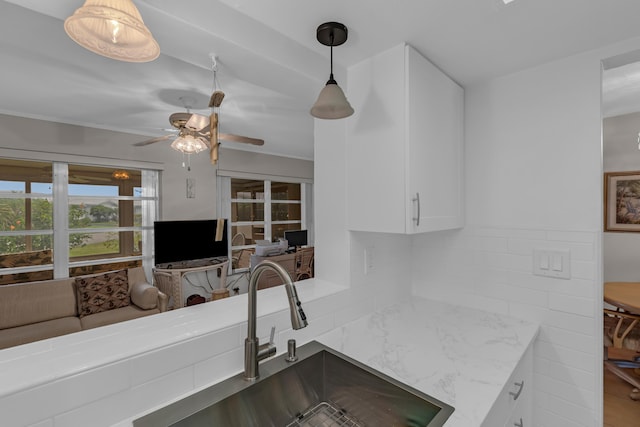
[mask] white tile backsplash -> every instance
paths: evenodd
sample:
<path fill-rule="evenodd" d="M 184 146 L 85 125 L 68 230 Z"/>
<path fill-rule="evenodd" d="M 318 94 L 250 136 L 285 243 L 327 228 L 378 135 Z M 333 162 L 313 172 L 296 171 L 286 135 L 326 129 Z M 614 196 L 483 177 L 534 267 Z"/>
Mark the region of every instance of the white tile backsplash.
<path fill-rule="evenodd" d="M 198 378 L 197 371 L 192 365 L 181 369 L 177 369 L 141 384 L 132 387 L 131 391 L 125 394 L 131 403 L 131 409 L 128 413 L 136 413 L 141 408 L 145 408 L 153 406 L 160 402 L 166 401 L 171 399 L 176 395 L 190 393 L 193 389 L 198 387 Z M 121 415 L 119 419 L 123 418 Z"/>
<path fill-rule="evenodd" d="M 569 295 L 555 292 L 551 292 L 549 295 L 549 308 L 553 310 L 560 311 L 583 316 L 591 316 L 594 312 L 594 306 L 595 302 L 592 298 Z"/>
<path fill-rule="evenodd" d="M 229 377 L 231 372 L 239 372 L 243 370 L 244 352 L 244 347 L 237 347 L 232 350 L 194 365 L 194 381 L 195 389 L 199 389 Z M 284 348 L 279 345 L 278 349 Z"/>
<path fill-rule="evenodd" d="M 585 353 L 591 353 L 595 345 L 594 336 L 577 333 L 560 327 L 549 325 L 543 325 L 540 330 L 539 340 L 548 342 L 554 345 L 560 346 L 567 345 L 567 343 L 571 343 L 572 348 L 578 351 L 581 351 Z"/>
<path fill-rule="evenodd" d="M 582 394 L 579 389 L 574 390 L 568 389 L 564 391 L 568 394 L 560 396 L 549 393 L 546 401 L 546 405 L 551 413 L 559 415 L 562 419 L 551 420 L 546 425 L 550 427 L 559 426 L 596 427 L 601 425 L 600 421 L 596 420 L 594 416 L 584 409 L 585 404 L 596 400 L 591 396 Z M 572 393 L 580 397 L 580 403 L 576 403 L 568 399 L 573 398 Z M 556 385 L 560 386 L 559 381 Z M 558 424 L 561 420 L 562 424 Z"/>
<path fill-rule="evenodd" d="M 594 356 L 588 353 L 573 349 L 565 346 L 543 341 L 538 341 L 536 348 L 536 357 L 546 359 L 589 372 L 593 372 L 593 366 L 595 362 Z"/>
<path fill-rule="evenodd" d="M 564 365 L 547 359 L 540 359 L 536 366 L 537 372 L 549 378 L 553 378 L 563 383 L 567 384 L 571 383 L 580 389 L 591 389 L 595 379 L 593 373 L 592 373 Z"/>
<path fill-rule="evenodd" d="M 225 328 L 214 335 L 207 335 L 189 340 L 140 355 L 131 359 L 132 371 L 132 376 L 131 380 L 133 385 L 143 384 L 161 376 L 167 372 L 169 366 L 171 370 L 176 370 L 196 364 L 219 354 L 230 350 L 240 345 L 240 327 Z"/>
<path fill-rule="evenodd" d="M 461 230 L 414 236 L 412 257 L 413 273 L 412 279 L 413 293 L 417 295 L 512 315 L 540 322 L 543 328 L 538 340 L 535 356 L 537 366 L 534 382 L 537 391 L 534 410 L 536 427 L 577 426 L 584 427 L 595 426 L 593 420 L 598 411 L 594 406 L 596 392 L 599 355 L 594 354 L 599 347 L 595 327 L 600 304 L 601 291 L 597 289 L 599 267 L 596 263 L 600 243 L 598 231 L 525 229 L 478 226 L 468 226 Z M 541 249 L 570 250 L 572 276 L 569 280 L 533 276 L 533 249 Z M 558 402 L 559 389 L 576 397 L 564 400 L 566 407 Z M 464 276 L 468 284 L 459 283 Z"/>
<path fill-rule="evenodd" d="M 103 397 L 99 400 L 91 402 L 84 403 L 68 411 L 63 412 L 54 417 L 54 426 L 77 427 L 85 427 L 89 425 L 112 425 L 119 421 L 123 414 L 129 413 L 133 407 L 133 402 L 128 393 L 117 393 Z"/>

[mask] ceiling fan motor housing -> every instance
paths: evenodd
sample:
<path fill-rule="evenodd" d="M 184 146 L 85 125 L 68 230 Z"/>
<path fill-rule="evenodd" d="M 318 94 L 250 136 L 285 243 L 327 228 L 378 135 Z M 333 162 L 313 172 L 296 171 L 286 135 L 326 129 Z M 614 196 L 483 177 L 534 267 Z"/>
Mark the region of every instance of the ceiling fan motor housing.
<path fill-rule="evenodd" d="M 176 128 L 180 129 L 184 128 L 185 125 L 189 119 L 191 117 L 192 113 L 186 112 L 178 112 L 170 115 L 169 120 L 171 125 Z"/>

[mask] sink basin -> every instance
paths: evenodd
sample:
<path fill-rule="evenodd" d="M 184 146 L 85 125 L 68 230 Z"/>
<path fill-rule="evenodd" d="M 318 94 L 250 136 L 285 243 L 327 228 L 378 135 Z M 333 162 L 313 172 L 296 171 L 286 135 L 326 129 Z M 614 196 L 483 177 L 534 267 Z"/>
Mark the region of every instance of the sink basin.
<path fill-rule="evenodd" d="M 260 364 L 260 378 L 252 382 L 245 380 L 242 373 L 196 393 L 133 421 L 133 427 L 180 426 L 231 426 L 235 427 L 276 426 L 402 426 L 439 427 L 443 425 L 455 408 L 391 378 L 330 348 L 314 341 L 297 348 L 298 361 L 290 363 L 285 360 L 285 354 Z"/>

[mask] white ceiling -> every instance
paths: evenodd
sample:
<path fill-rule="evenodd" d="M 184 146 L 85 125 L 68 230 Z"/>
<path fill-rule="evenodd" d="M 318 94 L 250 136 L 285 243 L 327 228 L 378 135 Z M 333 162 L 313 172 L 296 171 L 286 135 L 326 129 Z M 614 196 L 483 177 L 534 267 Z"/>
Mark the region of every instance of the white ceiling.
<path fill-rule="evenodd" d="M 143 138 L 165 135 L 170 113 L 184 110 L 184 98 L 196 112 L 208 113 L 206 106 L 212 89 L 211 53 L 217 54 L 220 85 L 226 96 L 221 109 L 221 131 L 265 139 L 263 148 L 236 144 L 238 148 L 308 159 L 313 159 L 313 121 L 308 111 L 329 74 L 329 49 L 315 40 L 316 26 L 327 21 L 340 21 L 349 28 L 349 39 L 344 45 L 334 48 L 334 74 L 339 83 L 346 84 L 346 67 L 406 40 L 463 86 L 640 35 L 640 0 L 518 0 L 506 6 L 499 0 L 219 0 L 138 0 L 134 1 L 161 48 L 161 56 L 154 62 L 139 64 L 114 61 L 87 51 L 70 40 L 63 30 L 63 21 L 85 2 L 81 0 L 0 0 L 0 113 L 31 117 L 139 134 Z M 605 107 L 606 115 L 627 113 L 639 103 L 629 101 L 631 89 L 640 86 L 628 67 L 608 71 L 612 104 Z M 160 143 L 138 149 L 168 149 L 168 143 Z"/>

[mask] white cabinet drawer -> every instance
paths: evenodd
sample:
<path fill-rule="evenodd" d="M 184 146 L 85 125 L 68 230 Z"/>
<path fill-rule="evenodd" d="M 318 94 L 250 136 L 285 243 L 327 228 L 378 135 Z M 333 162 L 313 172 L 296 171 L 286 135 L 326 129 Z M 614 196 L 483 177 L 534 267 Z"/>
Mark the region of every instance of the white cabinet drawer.
<path fill-rule="evenodd" d="M 531 416 L 531 411 L 533 391 L 532 385 L 533 369 L 533 352 L 531 346 L 524 354 L 522 359 L 510 377 L 493 406 L 489 414 L 483 423 L 481 427 L 494 427 L 499 426 L 514 427 L 520 424 L 520 418 L 522 418 L 523 427 L 532 425 Z"/>

